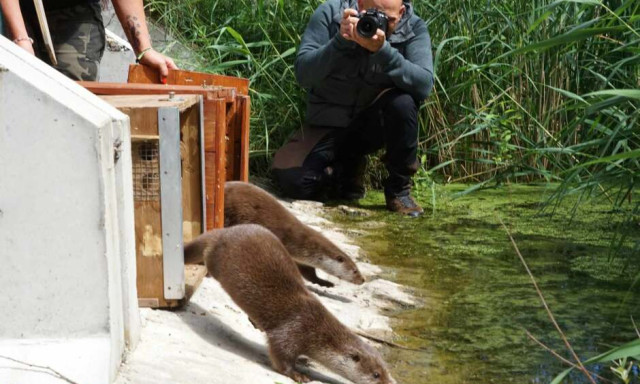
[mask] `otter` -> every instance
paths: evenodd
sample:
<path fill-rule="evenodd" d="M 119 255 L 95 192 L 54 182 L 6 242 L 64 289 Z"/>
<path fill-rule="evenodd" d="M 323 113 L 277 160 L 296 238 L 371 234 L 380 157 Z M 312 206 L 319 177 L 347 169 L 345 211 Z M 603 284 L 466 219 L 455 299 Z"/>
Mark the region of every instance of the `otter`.
<path fill-rule="evenodd" d="M 306 287 L 294 261 L 278 238 L 268 230 L 258 225 L 246 224 L 211 231 L 201 235 L 193 241 L 198 243 L 197 249 L 202 252 L 209 274 L 215 278 L 238 306 L 245 312 L 256 327 L 266 333 L 270 358 L 274 370 L 299 382 L 309 382 L 309 378 L 295 369 L 295 363 L 298 357 L 305 356 L 317 361 L 329 369 L 358 384 L 396 384 L 378 350 L 367 344 L 336 319 Z"/>
<path fill-rule="evenodd" d="M 225 187 L 224 216 L 224 226 L 228 227 L 240 224 L 258 224 L 268 229 L 279 238 L 290 254 L 298 264 L 301 274 L 308 280 L 321 286 L 332 287 L 332 283 L 319 278 L 316 274 L 315 267 L 332 275 L 355 284 L 363 284 L 364 280 L 358 268 L 351 258 L 323 235 L 301 222 L 283 206 L 269 193 L 254 185 L 242 182 L 226 182 Z"/>

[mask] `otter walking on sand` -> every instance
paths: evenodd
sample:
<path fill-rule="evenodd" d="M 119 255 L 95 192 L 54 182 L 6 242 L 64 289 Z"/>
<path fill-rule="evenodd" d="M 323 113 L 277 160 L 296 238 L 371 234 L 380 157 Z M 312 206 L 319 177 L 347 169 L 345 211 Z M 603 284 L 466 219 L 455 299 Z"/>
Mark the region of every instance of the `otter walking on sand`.
<path fill-rule="evenodd" d="M 241 224 L 258 224 L 268 229 L 279 238 L 290 254 L 299 265 L 300 271 L 307 280 L 323 286 L 333 286 L 333 284 L 317 277 L 314 268 L 318 268 L 332 275 L 355 284 L 364 284 L 364 279 L 353 260 L 329 240 L 321 234 L 301 222 L 271 195 L 257 186 L 242 182 L 226 182 L 225 187 L 225 205 L 224 209 L 225 227 Z"/>
<path fill-rule="evenodd" d="M 215 230 L 199 236 L 194 241 L 198 243 L 209 272 L 220 284 L 238 306 L 247 313 L 252 322 L 267 335 L 270 359 L 275 370 L 297 381 L 306 382 L 310 379 L 294 369 L 298 357 L 304 355 L 319 362 L 324 366 L 358 384 L 396 384 L 379 352 L 364 342 L 337 320 L 306 288 L 294 262 L 281 242 L 268 230 L 258 225 L 239 225 L 233 227 Z"/>

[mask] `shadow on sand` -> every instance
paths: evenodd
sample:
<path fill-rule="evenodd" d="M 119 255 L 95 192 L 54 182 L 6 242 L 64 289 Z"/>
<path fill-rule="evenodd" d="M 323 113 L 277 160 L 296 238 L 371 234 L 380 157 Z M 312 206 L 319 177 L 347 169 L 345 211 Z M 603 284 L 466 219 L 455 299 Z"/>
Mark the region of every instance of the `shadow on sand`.
<path fill-rule="evenodd" d="M 272 369 L 269 359 L 266 344 L 260 344 L 249 340 L 196 303 L 190 302 L 185 306 L 176 312 L 180 319 L 192 329 L 196 333 L 206 341 L 229 352 L 233 353 L 255 362 L 268 369 Z M 331 384 L 345 384 L 347 381 L 338 381 L 334 379 L 307 367 L 298 365 L 297 368 L 313 380 Z M 205 325 L 203 327 L 203 317 L 205 321 Z"/>

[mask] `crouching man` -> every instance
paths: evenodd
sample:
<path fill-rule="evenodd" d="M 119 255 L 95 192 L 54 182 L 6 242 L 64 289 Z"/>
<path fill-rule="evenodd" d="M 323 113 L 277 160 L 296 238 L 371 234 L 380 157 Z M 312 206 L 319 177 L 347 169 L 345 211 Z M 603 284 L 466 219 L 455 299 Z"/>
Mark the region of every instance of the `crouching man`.
<path fill-rule="evenodd" d="M 322 200 L 328 196 L 354 200 L 364 197 L 363 175 L 366 164 L 366 155 L 385 147 L 384 161 L 389 174 L 384 184 L 386 203 L 389 210 L 415 216 L 424 212 L 411 196 L 412 176 L 417 172 L 418 104 L 430 94 L 433 82 L 431 43 L 425 22 L 415 15 L 410 2 L 401 0 L 327 0 L 314 13 L 305 31 L 298 51 L 295 67 L 297 80 L 307 91 L 306 123 L 303 129 L 276 153 L 273 165 L 274 173 L 282 189 L 289 197 Z"/>

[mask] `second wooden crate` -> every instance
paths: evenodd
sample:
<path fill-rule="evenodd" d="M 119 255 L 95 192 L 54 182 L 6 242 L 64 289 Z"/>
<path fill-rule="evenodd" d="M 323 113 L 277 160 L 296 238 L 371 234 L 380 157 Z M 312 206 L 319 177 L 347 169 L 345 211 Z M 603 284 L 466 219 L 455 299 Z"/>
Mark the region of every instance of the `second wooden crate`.
<path fill-rule="evenodd" d="M 227 165 L 226 170 L 227 180 L 235 180 L 248 181 L 249 169 L 249 149 L 250 115 L 249 80 L 242 78 L 198 72 L 181 70 L 169 70 L 169 74 L 166 80 L 167 85 L 200 86 L 219 86 L 236 88 L 237 94 L 234 102 L 227 105 L 227 144 L 226 148 L 227 154 Z M 130 65 L 128 79 L 128 83 L 160 84 L 160 78 L 157 72 L 148 67 L 140 65 Z"/>

